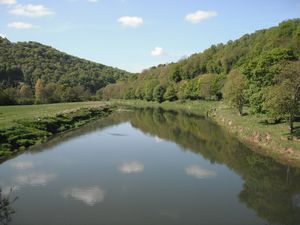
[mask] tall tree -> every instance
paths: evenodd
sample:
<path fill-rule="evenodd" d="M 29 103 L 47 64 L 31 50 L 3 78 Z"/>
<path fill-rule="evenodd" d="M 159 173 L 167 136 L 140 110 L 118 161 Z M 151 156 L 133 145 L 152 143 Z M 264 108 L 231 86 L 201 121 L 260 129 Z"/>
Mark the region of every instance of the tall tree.
<path fill-rule="evenodd" d="M 35 93 L 36 103 L 42 103 L 43 101 L 44 88 L 43 83 L 41 79 L 38 79 L 35 85 Z"/>
<path fill-rule="evenodd" d="M 271 116 L 275 118 L 282 117 L 287 118 L 288 123 L 290 132 L 292 134 L 294 130 L 293 121 L 294 123 L 295 116 L 298 111 L 300 98 L 300 61 L 295 61 L 287 64 L 280 74 L 279 73 L 276 77 L 277 84 L 267 90 L 266 95 L 266 100 L 264 104 L 265 108 Z"/>
<path fill-rule="evenodd" d="M 225 84 L 223 90 L 224 99 L 227 101 L 234 107 L 238 110 L 239 114 L 239 115 L 243 115 L 243 107 L 245 103 L 246 99 L 245 98 L 245 90 L 247 85 L 247 81 L 246 77 L 237 70 L 232 70 L 227 77 L 226 83 Z"/>

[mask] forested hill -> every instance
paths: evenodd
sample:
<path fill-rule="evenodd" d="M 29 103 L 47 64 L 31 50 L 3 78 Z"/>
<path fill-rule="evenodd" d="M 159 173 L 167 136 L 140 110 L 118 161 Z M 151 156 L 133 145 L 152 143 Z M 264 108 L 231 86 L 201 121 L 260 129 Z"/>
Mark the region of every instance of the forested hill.
<path fill-rule="evenodd" d="M 192 55 L 188 58 L 175 63 L 153 67 L 142 72 L 137 78 L 133 77 L 126 81 L 119 82 L 116 84 L 107 86 L 102 92 L 102 97 L 105 99 L 113 98 L 140 99 L 160 101 L 182 99 L 217 99 L 222 98 L 222 89 L 228 74 L 236 68 L 247 78 L 251 87 L 247 86 L 249 88 L 247 97 L 247 102 L 251 102 L 253 99 L 262 97 L 257 96 L 262 88 L 275 83 L 273 79 L 275 74 L 279 73 L 281 67 L 278 65 L 285 61 L 290 61 L 297 60 L 300 55 L 300 19 L 293 19 L 281 23 L 277 26 L 267 29 L 257 31 L 252 34 L 247 34 L 237 40 L 222 44 L 213 45 L 206 50 L 200 53 Z M 254 105 L 258 102 L 252 102 Z"/>
<path fill-rule="evenodd" d="M 110 83 L 113 83 L 120 79 L 126 79 L 131 73 L 115 68 L 96 63 L 78 58 L 59 51 L 51 47 L 34 42 L 23 42 L 13 43 L 6 39 L 0 37 L 0 83 L 3 88 L 15 88 L 22 83 L 28 85 L 34 92 L 34 87 L 38 79 L 42 81 L 44 86 L 51 83 L 63 86 L 73 87 L 80 86 L 91 93 L 95 93 L 96 91 Z"/>

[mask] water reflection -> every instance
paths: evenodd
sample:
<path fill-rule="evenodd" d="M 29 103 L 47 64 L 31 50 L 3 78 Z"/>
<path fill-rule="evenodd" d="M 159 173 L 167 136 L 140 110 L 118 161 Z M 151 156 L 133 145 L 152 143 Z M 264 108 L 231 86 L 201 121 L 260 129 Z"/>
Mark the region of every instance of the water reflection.
<path fill-rule="evenodd" d="M 11 167 L 15 168 L 16 169 L 23 170 L 30 169 L 34 167 L 34 163 L 30 161 L 16 161 L 15 163 L 14 161 L 11 165 Z"/>
<path fill-rule="evenodd" d="M 17 174 L 15 178 L 14 178 L 16 185 L 22 185 L 39 186 L 44 186 L 48 184 L 48 183 L 52 181 L 56 178 L 56 174 L 52 173 L 36 172 L 35 171 L 33 172 L 23 173 Z"/>
<path fill-rule="evenodd" d="M 300 208 L 300 194 L 295 194 L 293 197 L 293 203 L 294 207 L 299 208 Z"/>
<path fill-rule="evenodd" d="M 214 177 L 217 175 L 216 172 L 199 167 L 201 166 L 195 165 L 191 165 L 185 168 L 185 170 L 187 175 L 192 176 L 198 179 L 202 179 Z"/>
<path fill-rule="evenodd" d="M 268 158 L 257 154 L 247 148 L 216 125 L 198 116 L 188 115 L 182 112 L 166 111 L 159 109 L 136 109 L 136 110 L 119 113 L 112 115 L 104 120 L 98 121 L 73 132 L 64 134 L 60 137 L 49 142 L 45 145 L 41 145 L 37 151 L 55 145 L 72 138 L 81 136 L 90 132 L 95 132 L 101 128 L 109 127 L 124 122 L 129 122 L 135 128 L 152 137 L 151 144 L 155 140 L 160 143 L 154 146 L 164 145 L 164 140 L 173 142 L 180 146 L 182 150 L 200 155 L 205 159 L 212 164 L 223 164 L 236 174 L 238 174 L 242 180 L 243 184 L 237 195 L 240 202 L 249 208 L 254 210 L 256 215 L 271 224 L 300 225 L 300 170 L 295 168 L 289 168 L 274 161 Z M 11 165 L 18 172 L 15 181 L 16 187 L 23 185 L 45 185 L 57 177 L 55 174 L 26 171 L 34 168 L 36 165 L 25 162 L 17 162 Z M 77 200 L 91 206 L 103 201 L 105 197 L 105 191 L 97 186 L 79 187 L 71 187 L 64 190 L 63 194 L 64 198 Z M 216 180 L 224 176 L 218 176 L 220 173 L 200 164 L 199 165 L 193 162 L 188 162 L 182 166 L 180 172 L 184 171 L 188 175 L 198 179 L 202 179 L 215 177 Z M 116 163 L 122 162 L 116 170 L 115 163 L 112 171 L 119 172 L 123 174 L 142 173 L 145 169 L 144 162 L 136 161 L 137 160 L 121 162 L 124 158 Z M 166 210 L 162 215 L 177 215 L 173 210 Z M 129 136 L 117 139 L 122 141 L 133 137 Z M 132 181 L 140 185 L 136 186 L 140 188 L 142 184 L 135 180 Z M 168 181 L 173 181 L 171 175 Z M 224 189 L 230 188 L 224 184 Z M 127 183 L 128 176 L 124 179 Z M 144 176 L 143 181 L 148 181 Z M 113 137 L 107 137 L 111 138 L 107 142 L 111 141 Z M 173 183 L 174 187 L 176 187 L 176 182 Z M 123 134 L 121 133 L 110 133 L 113 134 Z M 115 136 L 124 136 L 122 135 L 112 135 Z M 148 190 L 149 197 L 151 192 Z M 135 188 L 133 184 L 131 188 Z"/>
<path fill-rule="evenodd" d="M 137 109 L 129 115 L 122 114 L 125 121 L 129 120 L 134 127 L 141 130 L 147 134 L 161 139 L 173 141 L 183 147 L 183 149 L 199 154 L 212 163 L 224 164 L 236 173 L 240 175 L 244 181 L 243 188 L 239 195 L 239 199 L 248 207 L 255 210 L 258 216 L 271 224 L 300 225 L 300 216 L 299 197 L 294 193 L 300 193 L 300 169 L 292 168 L 280 164 L 269 158 L 260 155 L 247 149 L 247 148 L 216 125 L 198 116 L 188 115 L 182 112 L 164 111 L 161 109 Z M 204 171 L 200 168 L 194 166 L 187 169 L 186 172 L 197 177 L 216 175 L 211 171 Z"/>
<path fill-rule="evenodd" d="M 14 192 L 19 190 L 20 188 L 20 186 L 14 185 L 5 185 L 7 186 L 3 186 L 1 190 L 2 190 L 2 194 L 3 196 L 7 196 Z"/>
<path fill-rule="evenodd" d="M 89 206 L 93 206 L 98 203 L 103 201 L 105 196 L 105 191 L 99 187 L 97 186 L 93 186 L 91 187 L 80 187 L 82 188 L 75 187 L 69 188 L 63 191 L 63 196 L 66 198 L 70 198 L 81 201 L 82 202 Z"/>
<path fill-rule="evenodd" d="M 5 194 L 0 187 L 0 224 L 2 225 L 6 225 L 10 223 L 12 221 L 12 217 L 15 212 L 14 207 L 13 209 L 12 204 L 19 198 L 17 197 L 13 198 L 12 200 L 11 196 L 12 191 L 13 192 L 12 188 L 8 193 Z"/>
<path fill-rule="evenodd" d="M 135 173 L 139 173 L 143 172 L 144 168 L 144 166 L 141 162 L 137 161 L 132 161 L 128 162 L 124 162 L 119 168 L 119 171 L 120 169 L 121 173 L 128 174 Z"/>
<path fill-rule="evenodd" d="M 109 133 L 109 135 L 113 136 L 117 136 L 121 137 L 128 136 L 127 134 L 117 133 Z"/>

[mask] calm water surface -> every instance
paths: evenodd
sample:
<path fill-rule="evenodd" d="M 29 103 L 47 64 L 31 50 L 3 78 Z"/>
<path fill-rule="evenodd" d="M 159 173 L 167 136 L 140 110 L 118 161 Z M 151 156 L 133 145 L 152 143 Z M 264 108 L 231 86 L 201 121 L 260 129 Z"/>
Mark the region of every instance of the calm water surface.
<path fill-rule="evenodd" d="M 11 191 L 10 198 L 19 197 L 11 206 L 15 210 L 11 224 L 32 225 L 102 224 L 107 225 L 166 225 L 170 224 L 193 225 L 262 225 L 269 224 L 300 225 L 300 170 L 289 168 L 252 152 L 213 124 L 200 117 L 180 113 L 149 109 L 117 113 L 105 119 L 93 123 L 76 131 L 55 139 L 29 153 L 25 153 L 0 165 L 0 186 L 4 195 Z"/>

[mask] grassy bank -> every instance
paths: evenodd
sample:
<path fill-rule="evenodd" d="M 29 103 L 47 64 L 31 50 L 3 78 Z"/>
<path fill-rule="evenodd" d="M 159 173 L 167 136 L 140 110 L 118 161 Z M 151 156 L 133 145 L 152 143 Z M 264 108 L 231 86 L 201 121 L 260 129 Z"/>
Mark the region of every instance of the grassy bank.
<path fill-rule="evenodd" d="M 105 104 L 102 102 L 77 102 L 73 103 L 61 103 L 55 104 L 33 105 L 27 105 L 5 106 L 0 106 L 0 129 L 5 129 L 17 124 L 18 120 L 22 119 L 22 120 L 38 118 L 43 117 L 50 117 L 54 116 L 58 113 L 62 112 L 66 110 L 70 110 L 79 108 L 90 107 L 102 106 Z"/>
<path fill-rule="evenodd" d="M 0 127 L 0 158 L 9 156 L 17 152 L 22 151 L 29 147 L 46 141 L 54 135 L 66 131 L 79 127 L 89 122 L 107 115 L 112 112 L 112 107 L 100 102 L 89 102 L 87 103 L 71 103 L 61 104 L 43 105 L 21 106 L 10 106 L 0 107 L 1 118 Z"/>
<path fill-rule="evenodd" d="M 161 107 L 165 109 L 182 110 L 196 114 L 206 116 L 208 115 L 210 119 L 223 127 L 227 131 L 238 138 L 242 142 L 250 146 L 253 150 L 265 155 L 271 157 L 280 162 L 289 165 L 300 167 L 300 142 L 298 138 L 291 140 L 288 139 L 289 135 L 288 128 L 286 123 L 272 124 L 265 124 L 266 117 L 262 115 L 251 115 L 246 107 L 245 109 L 246 115 L 241 117 L 232 109 L 222 102 L 206 101 L 167 102 L 159 104 L 159 103 L 140 101 L 125 101 L 114 101 L 114 104 L 138 107 Z M 295 128 L 300 127 L 300 123 L 295 121 Z"/>

